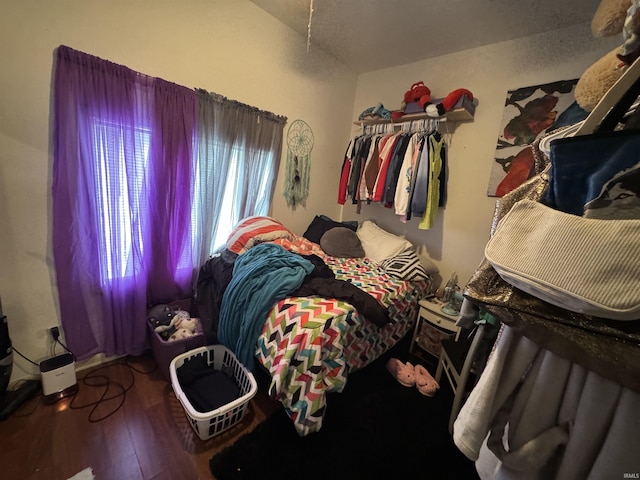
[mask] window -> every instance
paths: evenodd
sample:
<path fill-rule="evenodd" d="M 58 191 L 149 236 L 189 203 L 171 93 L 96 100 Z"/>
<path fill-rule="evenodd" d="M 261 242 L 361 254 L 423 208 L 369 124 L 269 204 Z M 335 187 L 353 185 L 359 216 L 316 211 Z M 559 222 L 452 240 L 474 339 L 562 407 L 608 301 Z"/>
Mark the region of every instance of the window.
<path fill-rule="evenodd" d="M 211 246 L 211 252 L 218 251 L 225 246 L 226 241 L 233 228 L 242 218 L 237 205 L 245 201 L 243 191 L 246 180 L 245 176 L 250 174 L 243 166 L 243 155 L 247 155 L 239 148 L 232 148 L 232 155 L 220 210 L 218 214 L 216 233 Z M 250 215 L 267 215 L 269 210 L 271 189 L 270 188 L 270 175 L 264 175 L 257 177 L 259 181 L 253 182 L 257 193 L 256 206 L 252 211 Z M 273 164 L 273 154 L 269 152 L 261 152 L 262 161 L 269 165 Z"/>
<path fill-rule="evenodd" d="M 123 131 L 116 125 L 94 118 L 92 124 L 94 158 L 96 172 L 94 176 L 97 205 L 99 211 L 97 216 L 100 247 L 100 274 L 103 285 L 115 278 L 130 277 L 138 273 L 139 264 L 134 263 L 133 258 L 134 253 L 132 239 L 135 237 L 140 248 L 144 249 L 144 239 L 142 233 L 145 221 L 141 200 L 145 187 L 144 183 L 148 160 L 150 130 L 141 128 L 127 129 Z M 134 152 L 128 163 L 125 155 L 125 144 L 128 152 Z"/>
<path fill-rule="evenodd" d="M 94 177 L 98 211 L 98 227 L 100 242 L 100 269 L 102 284 L 108 284 L 115 278 L 131 277 L 140 273 L 140 263 L 134 261 L 135 250 L 133 245 L 138 245 L 140 257 L 144 252 L 144 233 L 148 219 L 143 195 L 148 187 L 145 182 L 148 165 L 149 146 L 151 133 L 150 129 L 141 127 L 122 129 L 115 124 L 96 118 L 92 118 L 92 137 L 96 175 Z M 180 257 L 179 268 L 190 268 L 191 263 L 188 252 L 195 251 L 198 237 L 203 234 L 203 227 L 198 220 L 203 215 L 215 215 L 217 223 L 213 240 L 209 248 L 212 253 L 224 247 L 226 241 L 234 226 L 240 219 L 235 204 L 242 201 L 246 172 L 242 167 L 244 153 L 241 148 L 235 147 L 231 149 L 231 160 L 219 212 L 204 212 L 206 206 L 199 203 L 201 183 L 195 182 L 191 208 L 191 237 L 188 241 L 192 249 L 185 249 Z M 269 175 L 263 175 L 256 184 L 258 195 L 254 215 L 267 215 L 269 206 Z M 201 175 L 204 162 L 196 161 L 195 176 Z M 273 161 L 268 152 L 262 152 L 269 164 Z"/>
<path fill-rule="evenodd" d="M 225 98 L 141 74 L 130 69 L 60 45 L 56 53 L 54 84 L 52 195 L 52 243 L 61 319 L 69 347 L 80 360 L 100 352 L 109 355 L 141 354 L 147 346 L 145 314 L 149 306 L 193 295 L 193 276 L 215 248 L 221 246 L 236 222 L 246 216 L 267 213 L 274 188 L 281 149 L 284 118 Z"/>
<path fill-rule="evenodd" d="M 224 247 L 226 240 L 231 232 L 233 227 L 236 223 L 233 219 L 233 203 L 235 195 L 234 181 L 227 181 L 224 188 L 223 198 L 221 208 L 218 217 L 218 223 L 214 239 L 210 248 L 213 253 Z M 237 164 L 239 156 L 238 149 L 234 149 L 232 153 L 232 160 L 230 165 L 229 176 L 230 179 L 235 179 L 237 174 Z"/>

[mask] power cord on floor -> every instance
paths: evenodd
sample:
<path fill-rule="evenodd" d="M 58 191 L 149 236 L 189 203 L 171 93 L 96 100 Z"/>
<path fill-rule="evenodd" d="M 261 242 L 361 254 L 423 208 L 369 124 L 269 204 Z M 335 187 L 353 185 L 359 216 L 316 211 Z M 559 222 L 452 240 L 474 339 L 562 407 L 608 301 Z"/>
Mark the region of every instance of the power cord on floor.
<path fill-rule="evenodd" d="M 78 392 L 74 394 L 69 406 L 70 409 L 80 409 L 92 407 L 87 420 L 92 423 L 100 422 L 114 414 L 121 408 L 125 401 L 127 392 L 135 385 L 135 377 L 134 372 L 147 375 L 155 371 L 158 367 L 154 360 L 154 366 L 148 370 L 141 370 L 130 363 L 130 356 L 126 356 L 123 361 L 119 361 L 98 367 L 92 370 L 82 377 L 82 383 L 87 386 L 97 388 L 104 388 L 103 392 L 98 400 L 80 405 L 75 403 L 78 398 Z M 107 375 L 96 373 L 108 369 L 112 369 L 118 366 L 124 366 L 130 377 L 130 383 L 126 386 L 119 382 L 112 380 Z M 116 399 L 119 401 L 116 407 L 108 413 L 99 417 L 95 417 L 96 410 L 104 403 Z M 115 393 L 108 395 L 109 391 L 113 388 L 117 389 Z"/>
<path fill-rule="evenodd" d="M 135 373 L 147 375 L 156 371 L 158 367 L 157 362 L 153 361 L 153 366 L 149 369 L 144 370 L 135 366 L 130 362 L 131 356 L 129 355 L 122 360 L 113 362 L 97 367 L 90 371 L 81 378 L 82 383 L 88 387 L 98 388 L 102 387 L 104 390 L 98 400 L 80 405 L 76 404 L 80 390 L 73 394 L 69 407 L 71 409 L 81 409 L 92 407 L 88 419 L 89 422 L 94 423 L 101 421 L 109 417 L 118 411 L 122 406 L 126 398 L 126 394 L 135 384 Z M 112 369 L 118 366 L 124 366 L 130 377 L 130 383 L 125 387 L 119 382 L 111 380 L 108 375 L 96 373 L 103 370 Z M 96 418 L 95 415 L 96 410 L 104 403 L 119 398 L 119 402 L 115 408 L 107 414 Z M 59 335 L 53 334 L 54 342 L 53 353 L 55 357 L 55 344 L 59 344 L 69 353 L 73 356 L 74 361 L 76 361 L 76 357 L 74 353 L 66 347 L 66 345 L 59 340 Z M 41 366 L 27 357 L 13 347 L 12 349 L 20 356 L 37 367 Z M 108 395 L 110 389 L 117 389 L 115 393 Z"/>

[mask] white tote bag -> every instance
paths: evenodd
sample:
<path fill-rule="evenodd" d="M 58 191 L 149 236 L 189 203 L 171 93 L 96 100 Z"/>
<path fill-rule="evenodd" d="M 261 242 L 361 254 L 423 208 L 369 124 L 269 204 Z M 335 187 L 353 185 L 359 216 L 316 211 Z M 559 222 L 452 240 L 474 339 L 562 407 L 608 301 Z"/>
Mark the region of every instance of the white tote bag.
<path fill-rule="evenodd" d="M 515 287 L 552 304 L 578 313 L 615 320 L 640 320 L 640 220 L 607 220 L 587 218 L 565 213 L 530 200 L 521 200 L 502 218 L 485 249 L 485 256 L 501 277 Z"/>

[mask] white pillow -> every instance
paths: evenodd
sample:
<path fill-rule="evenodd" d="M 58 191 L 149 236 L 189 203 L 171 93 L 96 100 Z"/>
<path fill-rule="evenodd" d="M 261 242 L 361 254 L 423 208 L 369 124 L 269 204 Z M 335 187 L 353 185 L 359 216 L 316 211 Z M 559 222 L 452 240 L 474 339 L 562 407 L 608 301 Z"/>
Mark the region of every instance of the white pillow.
<path fill-rule="evenodd" d="M 405 239 L 390 233 L 384 230 L 371 221 L 367 220 L 358 228 L 357 233 L 363 248 L 366 256 L 375 261 L 379 262 L 392 257 L 408 249 L 413 247 L 411 243 Z"/>

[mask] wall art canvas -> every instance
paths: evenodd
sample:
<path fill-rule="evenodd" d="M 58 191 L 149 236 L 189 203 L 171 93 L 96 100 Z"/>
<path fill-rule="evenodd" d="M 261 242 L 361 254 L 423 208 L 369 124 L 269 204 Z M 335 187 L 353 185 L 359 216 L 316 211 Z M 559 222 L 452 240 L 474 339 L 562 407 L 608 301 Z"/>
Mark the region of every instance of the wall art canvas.
<path fill-rule="evenodd" d="M 586 118 L 587 113 L 576 104 L 573 92 L 578 79 L 573 79 L 514 89 L 507 92 L 506 102 L 487 192 L 488 196 L 501 197 L 521 184 L 535 174 L 533 150 L 529 147 L 536 139 L 561 126 L 571 124 Z"/>

